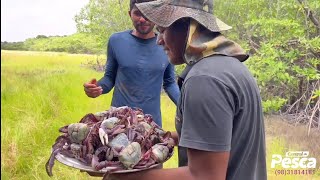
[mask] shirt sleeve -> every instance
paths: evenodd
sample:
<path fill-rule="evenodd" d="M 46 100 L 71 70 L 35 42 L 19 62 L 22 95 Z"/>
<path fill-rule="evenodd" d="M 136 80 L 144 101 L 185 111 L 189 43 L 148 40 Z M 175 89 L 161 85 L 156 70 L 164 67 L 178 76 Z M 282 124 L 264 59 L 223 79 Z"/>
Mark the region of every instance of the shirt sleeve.
<path fill-rule="evenodd" d="M 182 90 L 184 92 L 182 104 L 182 123 L 181 136 L 179 145 L 184 147 L 206 151 L 220 152 L 223 151 L 230 151 L 231 147 L 231 143 L 234 112 L 234 102 L 232 93 L 228 87 L 218 80 L 214 78 L 206 76 L 196 76 L 190 78 L 186 81 Z"/>
<path fill-rule="evenodd" d="M 174 65 L 173 65 L 169 63 L 169 64 L 166 69 L 164 73 L 163 82 L 163 87 L 165 91 L 168 95 L 171 100 L 177 105 L 178 99 L 179 101 L 180 91 L 176 82 L 175 79 Z"/>
<path fill-rule="evenodd" d="M 112 46 L 111 39 L 110 37 L 108 44 L 107 53 L 107 57 L 106 68 L 104 76 L 99 80 L 97 84 L 102 87 L 103 91 L 102 93 L 104 94 L 109 92 L 114 86 L 116 77 L 117 69 L 118 69 L 118 65 Z"/>

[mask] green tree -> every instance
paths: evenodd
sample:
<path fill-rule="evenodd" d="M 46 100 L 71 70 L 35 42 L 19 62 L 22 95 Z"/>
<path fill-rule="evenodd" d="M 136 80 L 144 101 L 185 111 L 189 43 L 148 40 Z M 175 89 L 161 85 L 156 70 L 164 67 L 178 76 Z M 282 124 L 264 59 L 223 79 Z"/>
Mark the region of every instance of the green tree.
<path fill-rule="evenodd" d="M 277 111 L 280 109 L 287 110 L 299 100 L 304 100 L 296 104 L 300 104 L 300 108 L 295 108 L 295 111 L 299 111 L 308 105 L 313 106 L 316 104 L 308 101 L 308 99 L 312 94 L 313 90 L 319 82 L 320 50 L 319 26 L 320 6 L 318 0 L 310 0 L 306 1 L 300 0 L 297 1 L 293 0 L 284 1 L 276 0 L 254 0 L 250 1 L 244 0 L 239 0 L 230 4 L 230 1 L 215 0 L 216 14 L 227 23 L 233 25 L 233 30 L 227 33 L 229 37 L 241 43 L 242 46 L 246 48 L 252 57 L 246 63 L 257 79 L 263 98 L 265 111 Z"/>
<path fill-rule="evenodd" d="M 129 17 L 128 13 L 129 7 L 129 1 L 127 0 L 122 1 L 116 0 L 90 0 L 88 4 L 84 7 L 81 10 L 74 18 L 76 22 L 78 31 L 80 32 L 84 32 L 92 34 L 98 37 L 99 47 L 106 47 L 106 44 L 111 34 L 131 28 L 132 28 L 132 24 Z"/>
<path fill-rule="evenodd" d="M 1 49 L 6 50 L 26 50 L 26 48 L 24 42 L 11 42 L 3 41 L 5 42 L 1 42 Z"/>

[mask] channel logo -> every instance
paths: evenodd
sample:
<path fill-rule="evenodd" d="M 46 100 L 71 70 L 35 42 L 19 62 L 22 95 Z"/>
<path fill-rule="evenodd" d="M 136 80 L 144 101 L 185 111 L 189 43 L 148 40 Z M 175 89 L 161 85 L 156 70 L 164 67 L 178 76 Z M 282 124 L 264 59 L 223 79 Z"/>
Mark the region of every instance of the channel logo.
<path fill-rule="evenodd" d="M 275 168 L 277 166 L 281 166 L 281 167 L 286 169 L 289 168 L 294 168 L 292 169 L 299 168 L 316 168 L 316 159 L 312 157 L 309 157 L 309 151 L 287 151 L 284 158 L 282 155 L 276 154 L 272 154 L 271 168 Z"/>

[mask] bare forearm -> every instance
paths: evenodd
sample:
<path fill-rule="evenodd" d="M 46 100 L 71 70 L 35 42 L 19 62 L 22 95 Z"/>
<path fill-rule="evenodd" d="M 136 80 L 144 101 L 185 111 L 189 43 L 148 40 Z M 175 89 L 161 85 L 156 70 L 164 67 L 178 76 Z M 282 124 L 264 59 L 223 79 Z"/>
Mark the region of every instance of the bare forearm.
<path fill-rule="evenodd" d="M 133 180 L 151 180 L 149 179 L 156 180 L 174 180 L 178 179 L 189 180 L 193 180 L 188 167 L 180 167 L 182 168 L 168 169 L 157 169 L 145 171 L 144 172 L 130 173 L 117 176 L 120 178 L 118 179 Z"/>

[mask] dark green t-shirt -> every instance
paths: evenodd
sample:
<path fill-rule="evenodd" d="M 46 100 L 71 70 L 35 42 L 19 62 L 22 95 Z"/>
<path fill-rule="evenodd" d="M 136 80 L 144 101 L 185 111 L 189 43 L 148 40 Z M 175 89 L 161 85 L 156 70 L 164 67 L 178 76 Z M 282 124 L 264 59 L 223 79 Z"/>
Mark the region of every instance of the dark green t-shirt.
<path fill-rule="evenodd" d="M 181 96 L 177 111 L 176 124 L 177 131 L 179 135 L 179 166 L 187 165 L 186 147 L 199 150 L 216 152 L 229 151 L 230 155 L 227 172 L 227 180 L 267 180 L 265 152 L 265 136 L 263 116 L 260 94 L 255 80 L 244 64 L 232 57 L 220 56 L 211 56 L 200 61 L 191 67 L 185 78 L 181 88 Z"/>

